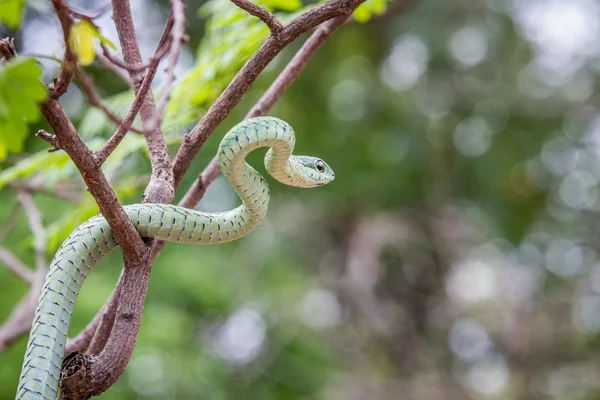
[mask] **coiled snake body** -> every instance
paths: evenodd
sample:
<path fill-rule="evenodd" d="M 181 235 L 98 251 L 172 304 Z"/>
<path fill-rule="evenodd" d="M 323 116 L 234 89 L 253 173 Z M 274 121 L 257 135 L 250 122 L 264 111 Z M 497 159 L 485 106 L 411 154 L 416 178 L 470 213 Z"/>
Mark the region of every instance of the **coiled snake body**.
<path fill-rule="evenodd" d="M 259 117 L 242 122 L 230 130 L 220 144 L 217 155 L 221 171 L 242 200 L 242 205 L 232 210 L 219 213 L 205 213 L 172 205 L 156 204 L 139 204 L 124 206 L 125 211 L 142 237 L 159 239 L 172 242 L 207 244 L 227 242 L 240 238 L 256 228 L 265 217 L 270 197 L 269 189 L 264 178 L 245 162 L 246 154 L 260 147 L 270 147 L 265 157 L 265 166 L 270 175 L 282 183 L 299 187 L 313 187 L 323 185 L 333 180 L 335 174 L 326 163 L 313 157 L 291 155 L 295 142 L 294 131 L 286 122 L 272 117 Z M 72 311 L 79 291 L 88 273 L 99 260 L 118 245 L 110 227 L 102 216 L 98 215 L 83 223 L 66 239 L 57 252 L 51 264 L 37 307 L 21 373 L 16 399 L 35 399 L 54 400 L 57 395 L 59 378 Z"/>

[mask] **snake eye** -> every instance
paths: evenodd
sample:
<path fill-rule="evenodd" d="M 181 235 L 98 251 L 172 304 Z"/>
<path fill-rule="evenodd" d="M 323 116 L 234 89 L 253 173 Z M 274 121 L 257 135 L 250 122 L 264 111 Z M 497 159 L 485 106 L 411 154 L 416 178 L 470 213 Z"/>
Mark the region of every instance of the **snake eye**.
<path fill-rule="evenodd" d="M 325 168 L 325 165 L 323 161 L 319 160 L 318 160 L 315 165 L 317 170 L 320 172 L 324 172 Z"/>

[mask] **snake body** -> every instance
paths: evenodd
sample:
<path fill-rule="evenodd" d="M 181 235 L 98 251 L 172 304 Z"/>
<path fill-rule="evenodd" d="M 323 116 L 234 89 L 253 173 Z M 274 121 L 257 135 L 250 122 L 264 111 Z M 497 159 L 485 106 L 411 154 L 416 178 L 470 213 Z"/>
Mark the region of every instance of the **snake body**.
<path fill-rule="evenodd" d="M 294 130 L 285 122 L 271 117 L 258 117 L 239 123 L 227 133 L 220 144 L 217 155 L 221 171 L 242 200 L 242 205 L 232 210 L 218 213 L 206 213 L 171 205 L 159 204 L 136 204 L 123 207 L 126 213 L 142 237 L 159 239 L 172 242 L 204 244 L 221 243 L 238 239 L 256 228 L 265 217 L 271 193 L 264 178 L 245 162 L 246 154 L 260 147 L 270 147 L 265 157 L 265 166 L 270 175 L 282 183 L 299 187 L 310 187 L 321 186 L 333 180 L 334 174 L 330 167 L 321 160 L 313 157 L 291 155 L 295 142 Z M 54 400 L 57 395 L 60 373 L 71 316 L 78 293 L 88 273 L 99 260 L 118 245 L 109 224 L 101 215 L 97 215 L 81 225 L 66 239 L 57 252 L 51 264 L 36 310 L 17 391 L 16 399 L 33 399 Z"/>

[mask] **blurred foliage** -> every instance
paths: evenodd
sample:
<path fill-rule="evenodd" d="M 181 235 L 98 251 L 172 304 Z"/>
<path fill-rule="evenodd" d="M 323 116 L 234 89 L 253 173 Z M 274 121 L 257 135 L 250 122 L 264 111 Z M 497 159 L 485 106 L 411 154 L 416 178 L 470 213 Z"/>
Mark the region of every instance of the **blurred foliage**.
<path fill-rule="evenodd" d="M 27 122 L 35 122 L 40 118 L 39 104 L 46 99 L 46 90 L 39 80 L 41 69 L 34 59 L 23 57 L 17 57 L 7 62 L 0 70 L 0 161 L 6 158 L 9 153 L 18 153 L 22 151 L 28 132 Z"/>
<path fill-rule="evenodd" d="M 385 13 L 387 5 L 388 0 L 368 0 L 363 3 L 359 5 L 353 13 L 353 16 L 356 21 L 361 23 L 368 22 L 374 16 L 381 15 Z"/>
<path fill-rule="evenodd" d="M 0 21 L 7 26 L 12 29 L 17 29 L 20 24 L 25 3 L 25 0 L 0 0 Z"/>
<path fill-rule="evenodd" d="M 124 376 L 101 399 L 416 399 L 599 399 L 600 270 L 598 236 L 600 201 L 600 113 L 596 83 L 600 74 L 600 2 L 593 0 L 456 0 L 423 0 L 402 15 L 378 15 L 382 3 L 368 2 L 355 18 L 367 13 L 373 22 L 347 24 L 328 41 L 270 114 L 288 121 L 297 131 L 297 153 L 321 156 L 336 170 L 336 181 L 325 187 L 306 191 L 273 183 L 271 209 L 261 228 L 241 240 L 217 246 L 167 245 L 154 265 L 138 344 Z M 266 36 L 266 27 L 224 1 L 188 2 L 188 32 L 207 32 L 191 40 L 196 57 L 183 77 L 169 109 L 170 147 L 175 152 L 186 125 L 196 121 Z M 22 152 L 0 163 L 0 243 L 33 266 L 32 241 L 25 217 L 17 207 L 13 185 L 27 183 L 41 189 L 34 195 L 52 239 L 48 257 L 63 236 L 95 210 L 74 167 L 62 153 L 45 153 L 47 144 L 28 134 Z M 150 168 L 141 137 L 130 135 L 104 168 L 125 203 L 139 202 Z M 243 117 L 299 47 L 299 41 L 282 52 L 203 148 L 182 184 L 182 193 L 212 157 L 223 134 Z M 83 328 L 108 296 L 119 274 L 120 253 L 109 255 L 88 278 L 77 303 L 71 334 Z M 25 345 L 25 337 L 0 356 L 0 400 L 13 398 Z M 91 146 L 99 146 L 113 128 L 87 107 L 71 108 L 74 123 Z M 217 179 L 197 209 L 213 211 L 230 209 L 239 203 L 226 181 Z M 6 270 L 0 268 L 1 321 L 28 289 Z M 114 75 L 96 75 L 97 84 L 119 112 L 126 112 L 133 97 L 114 85 Z M 304 9 L 305 4 L 265 2 L 283 21 Z M 152 50 L 162 25 L 137 27 Z M 135 13 L 160 8 L 164 21 L 168 3 L 147 1 Z M 262 151 L 249 155 L 248 162 L 263 172 Z M 74 203 L 52 195 L 65 189 L 81 197 Z M 82 103 L 75 86 L 60 101 Z M 46 126 L 40 122 L 29 127 L 30 134 Z M 25 29 L 21 37 L 36 36 L 36 31 Z"/>

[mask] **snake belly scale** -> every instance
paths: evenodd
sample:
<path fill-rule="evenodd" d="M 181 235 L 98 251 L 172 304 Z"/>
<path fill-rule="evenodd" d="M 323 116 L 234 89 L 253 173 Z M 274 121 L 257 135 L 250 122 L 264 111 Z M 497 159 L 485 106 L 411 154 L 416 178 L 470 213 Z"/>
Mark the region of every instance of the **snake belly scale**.
<path fill-rule="evenodd" d="M 235 240 L 247 234 L 257 227 L 264 218 L 269 204 L 270 192 L 265 179 L 244 161 L 248 153 L 260 147 L 270 147 L 265 157 L 265 166 L 270 175 L 282 183 L 299 187 L 314 187 L 326 184 L 334 179 L 334 173 L 326 163 L 318 158 L 292 155 L 295 142 L 294 130 L 286 122 L 272 117 L 258 117 L 239 123 L 226 134 L 220 144 L 217 155 L 221 172 L 242 200 L 242 205 L 232 210 L 218 213 L 205 213 L 172 205 L 158 204 L 137 204 L 125 206 L 125 211 L 142 237 L 182 243 L 203 244 L 221 243 Z M 109 225 L 101 215 L 97 215 L 79 226 L 64 242 L 55 255 L 40 296 L 29 339 L 16 396 L 17 400 L 32 399 L 54 400 L 57 396 L 60 373 L 71 316 L 78 293 L 88 273 L 99 260 L 118 245 Z"/>

